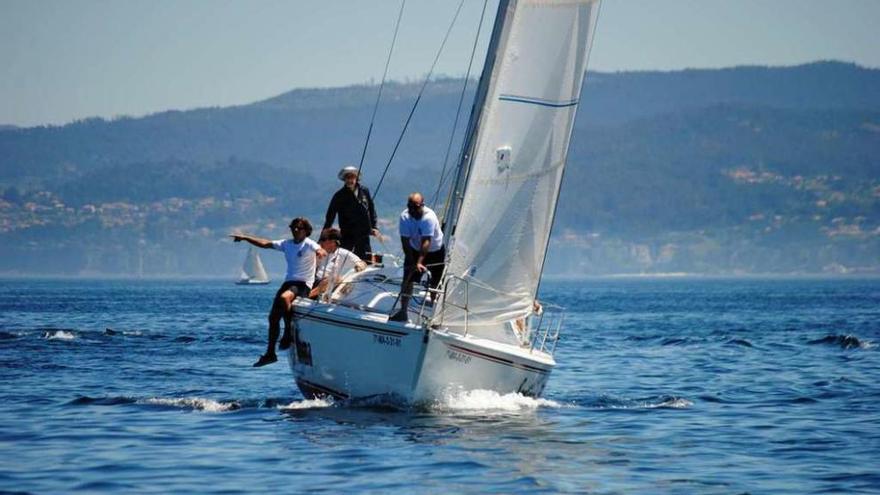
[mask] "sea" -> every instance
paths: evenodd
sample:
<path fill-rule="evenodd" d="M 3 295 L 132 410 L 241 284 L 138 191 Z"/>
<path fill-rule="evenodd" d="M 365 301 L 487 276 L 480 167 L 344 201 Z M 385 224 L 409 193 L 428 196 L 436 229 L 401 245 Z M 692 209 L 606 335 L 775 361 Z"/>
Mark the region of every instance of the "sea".
<path fill-rule="evenodd" d="M 541 399 L 481 390 L 452 395 L 430 406 L 411 408 L 385 404 L 355 404 L 303 399 L 284 360 L 261 369 L 250 366 L 265 348 L 267 312 L 276 286 L 244 287 L 217 280 L 160 280 L 0 279 L 0 492 L 43 493 L 452 493 L 739 494 L 880 493 L 880 279 L 680 278 L 617 278 L 542 282 L 540 299 L 568 308 L 564 329 L 556 351 L 558 364 Z"/>

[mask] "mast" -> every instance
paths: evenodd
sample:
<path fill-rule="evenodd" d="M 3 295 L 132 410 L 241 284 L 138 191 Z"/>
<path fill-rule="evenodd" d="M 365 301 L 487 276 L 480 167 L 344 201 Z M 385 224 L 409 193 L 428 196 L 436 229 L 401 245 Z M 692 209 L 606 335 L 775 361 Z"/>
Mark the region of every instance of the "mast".
<path fill-rule="evenodd" d="M 457 174 L 453 186 L 450 190 L 446 208 L 443 215 L 443 230 L 448 232 L 450 238 L 454 235 L 461 204 L 463 199 L 473 157 L 473 151 L 486 97 L 490 86 L 491 79 L 496 61 L 498 48 L 507 15 L 507 11 L 511 0 L 500 0 L 486 57 L 472 108 L 467 130 L 458 161 L 459 165 Z"/>

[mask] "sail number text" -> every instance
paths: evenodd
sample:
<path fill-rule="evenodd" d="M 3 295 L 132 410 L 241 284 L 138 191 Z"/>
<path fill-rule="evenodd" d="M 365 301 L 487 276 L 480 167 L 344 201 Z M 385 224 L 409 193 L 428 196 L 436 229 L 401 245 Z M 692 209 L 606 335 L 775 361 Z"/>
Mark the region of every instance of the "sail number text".
<path fill-rule="evenodd" d="M 393 347 L 401 347 L 401 339 L 398 337 L 394 337 L 390 336 L 373 334 L 373 342 L 375 343 Z"/>
<path fill-rule="evenodd" d="M 471 361 L 472 357 L 463 353 L 451 350 L 447 350 L 446 352 L 449 359 L 457 361 L 461 363 L 466 364 Z"/>

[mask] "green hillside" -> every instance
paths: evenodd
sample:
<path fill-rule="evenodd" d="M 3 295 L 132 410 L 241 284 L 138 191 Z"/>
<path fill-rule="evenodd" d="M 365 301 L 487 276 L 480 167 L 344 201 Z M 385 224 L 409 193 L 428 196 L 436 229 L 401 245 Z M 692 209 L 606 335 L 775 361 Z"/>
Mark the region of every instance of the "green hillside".
<path fill-rule="evenodd" d="M 878 273 L 880 260 L 880 71 L 841 63 L 827 62 L 787 68 L 745 67 L 727 69 L 589 75 L 574 133 L 547 272 L 579 275 L 618 273 Z M 271 236 L 284 236 L 286 220 L 302 213 L 318 221 L 338 184 L 334 174 L 342 164 L 358 161 L 376 89 L 370 86 L 296 90 L 252 105 L 160 113 L 142 118 L 88 119 L 60 127 L 0 128 L 0 272 L 28 274 L 234 275 L 243 253 L 223 237 L 234 228 Z M 387 234 L 396 237 L 392 221 L 410 190 L 435 191 L 463 80 L 444 79 L 430 85 L 376 199 Z M 387 87 L 365 166 L 365 183 L 375 188 L 419 85 L 394 83 Z M 279 267 L 280 260 L 267 259 L 270 269 Z M 458 149 L 459 129 L 452 150 Z"/>

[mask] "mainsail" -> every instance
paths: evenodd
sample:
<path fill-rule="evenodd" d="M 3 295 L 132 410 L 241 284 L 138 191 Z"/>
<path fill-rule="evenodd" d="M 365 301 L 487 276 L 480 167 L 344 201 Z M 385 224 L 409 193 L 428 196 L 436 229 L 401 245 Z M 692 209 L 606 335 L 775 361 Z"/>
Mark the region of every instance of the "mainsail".
<path fill-rule="evenodd" d="M 257 251 L 253 247 L 249 247 L 247 255 L 241 270 L 240 281 L 247 283 L 267 283 L 269 279 Z"/>
<path fill-rule="evenodd" d="M 544 262 L 568 149 L 598 11 L 598 0 L 502 0 L 496 25 L 477 97 L 479 108 L 464 149 L 462 164 L 447 222 L 447 228 L 452 234 L 447 274 L 458 278 L 448 284 L 442 318 L 444 324 L 452 328 L 468 326 L 471 331 L 492 338 L 498 324 L 528 315 L 532 310 Z"/>

